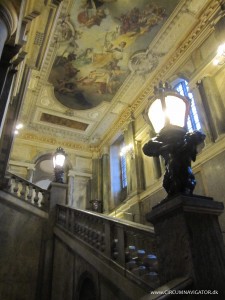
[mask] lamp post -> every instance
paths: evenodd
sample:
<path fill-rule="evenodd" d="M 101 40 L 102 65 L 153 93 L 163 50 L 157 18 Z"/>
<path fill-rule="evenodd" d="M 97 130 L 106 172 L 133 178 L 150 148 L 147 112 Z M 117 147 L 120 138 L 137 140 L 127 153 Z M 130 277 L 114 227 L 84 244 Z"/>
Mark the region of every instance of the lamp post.
<path fill-rule="evenodd" d="M 55 182 L 62 183 L 64 182 L 64 164 L 66 155 L 64 149 L 60 147 L 59 146 L 56 150 L 56 151 L 53 156 L 53 164 L 55 176 Z"/>
<path fill-rule="evenodd" d="M 145 120 L 152 125 L 157 135 L 144 145 L 143 150 L 144 154 L 148 156 L 157 157 L 160 155 L 164 158 L 165 164 L 165 172 L 163 182 L 163 186 L 168 194 L 167 201 L 177 194 L 183 194 L 192 195 L 196 182 L 191 167 L 191 161 L 195 161 L 197 153 L 197 146 L 201 144 L 205 139 L 205 135 L 199 131 L 187 132 L 186 124 L 190 106 L 189 100 L 170 87 L 168 83 L 160 83 L 159 87 L 155 87 L 154 92 L 154 97 L 150 99 L 149 105 L 145 108 L 144 116 Z"/>

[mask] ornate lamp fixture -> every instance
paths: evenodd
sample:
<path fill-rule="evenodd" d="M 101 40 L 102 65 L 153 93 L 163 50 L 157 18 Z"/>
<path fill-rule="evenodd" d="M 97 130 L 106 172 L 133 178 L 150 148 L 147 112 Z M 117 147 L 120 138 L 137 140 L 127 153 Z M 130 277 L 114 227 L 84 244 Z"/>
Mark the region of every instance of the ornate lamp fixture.
<path fill-rule="evenodd" d="M 53 156 L 53 164 L 55 176 L 55 182 L 62 183 L 65 181 L 63 180 L 64 174 L 64 164 L 66 155 L 64 149 L 60 147 L 59 146 L 56 150 L 56 151 Z"/>
<path fill-rule="evenodd" d="M 187 132 L 186 124 L 188 115 L 190 108 L 189 100 L 181 95 L 170 87 L 168 83 L 162 84 L 160 82 L 159 87 L 155 87 L 154 93 L 155 95 L 150 101 L 149 105 L 145 108 L 144 117 L 146 122 L 152 124 L 153 127 L 157 135 L 144 145 L 143 150 L 144 154 L 148 156 L 157 157 L 160 155 L 164 158 L 166 171 L 165 172 L 163 182 L 163 186 L 168 194 L 167 199 L 169 199 L 179 193 L 187 194 L 191 195 L 195 187 L 196 183 L 191 167 L 191 161 L 195 161 L 197 153 L 197 146 L 201 144 L 205 139 L 205 135 L 199 131 Z"/>

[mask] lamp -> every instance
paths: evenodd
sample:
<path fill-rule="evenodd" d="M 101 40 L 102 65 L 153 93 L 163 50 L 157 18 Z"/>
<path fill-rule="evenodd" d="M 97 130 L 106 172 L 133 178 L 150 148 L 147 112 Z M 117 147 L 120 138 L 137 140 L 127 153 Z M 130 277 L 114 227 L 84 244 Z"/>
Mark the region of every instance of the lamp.
<path fill-rule="evenodd" d="M 64 174 L 64 164 L 66 155 L 64 149 L 60 147 L 59 146 L 56 150 L 56 151 L 53 156 L 53 164 L 55 176 L 55 182 L 62 183 L 65 181 L 63 180 Z"/>
<path fill-rule="evenodd" d="M 163 182 L 163 186 L 168 194 L 167 200 L 179 193 L 192 195 L 196 182 L 191 167 L 191 161 L 195 161 L 197 153 L 197 146 L 201 144 L 205 139 L 205 135 L 199 131 L 187 132 L 186 124 L 190 106 L 189 99 L 181 95 L 170 87 L 168 83 L 164 84 L 160 82 L 159 87 L 155 87 L 154 92 L 154 97 L 150 99 L 149 103 L 144 112 L 144 117 L 146 121 L 152 125 L 157 135 L 144 145 L 143 151 L 146 156 L 157 157 L 160 155 L 164 158 L 165 164 L 165 172 Z"/>

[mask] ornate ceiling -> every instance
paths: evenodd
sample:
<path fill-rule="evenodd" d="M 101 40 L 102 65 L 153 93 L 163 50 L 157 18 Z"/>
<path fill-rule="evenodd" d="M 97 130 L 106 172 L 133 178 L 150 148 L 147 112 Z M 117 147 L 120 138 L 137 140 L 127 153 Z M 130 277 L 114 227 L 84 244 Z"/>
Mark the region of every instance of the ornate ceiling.
<path fill-rule="evenodd" d="M 218 5 L 218 1 L 192 0 L 99 0 L 64 0 L 58 7 L 58 1 L 45 1 L 33 10 L 40 12 L 35 15 L 32 10 L 25 12 L 27 21 L 31 15 L 33 19 L 26 28 L 27 42 L 24 50 L 27 54 L 27 62 L 32 69 L 23 107 L 19 118 L 24 124 L 24 128 L 15 140 L 39 143 L 60 144 L 65 147 L 73 149 L 90 149 L 107 144 L 124 125 L 132 114 L 139 114 L 144 107 L 147 97 L 151 94 L 153 85 L 161 79 L 166 79 L 181 59 L 185 60 L 185 53 L 205 27 L 210 21 L 210 16 Z"/>

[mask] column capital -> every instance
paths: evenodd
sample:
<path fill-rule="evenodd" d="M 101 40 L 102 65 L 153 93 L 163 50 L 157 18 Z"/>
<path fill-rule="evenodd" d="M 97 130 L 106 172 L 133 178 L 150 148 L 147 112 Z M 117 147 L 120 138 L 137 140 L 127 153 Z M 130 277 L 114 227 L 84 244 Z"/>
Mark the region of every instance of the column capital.
<path fill-rule="evenodd" d="M 109 149 L 110 151 L 109 146 L 104 146 L 102 149 L 102 156 L 106 154 L 109 155 Z"/>

